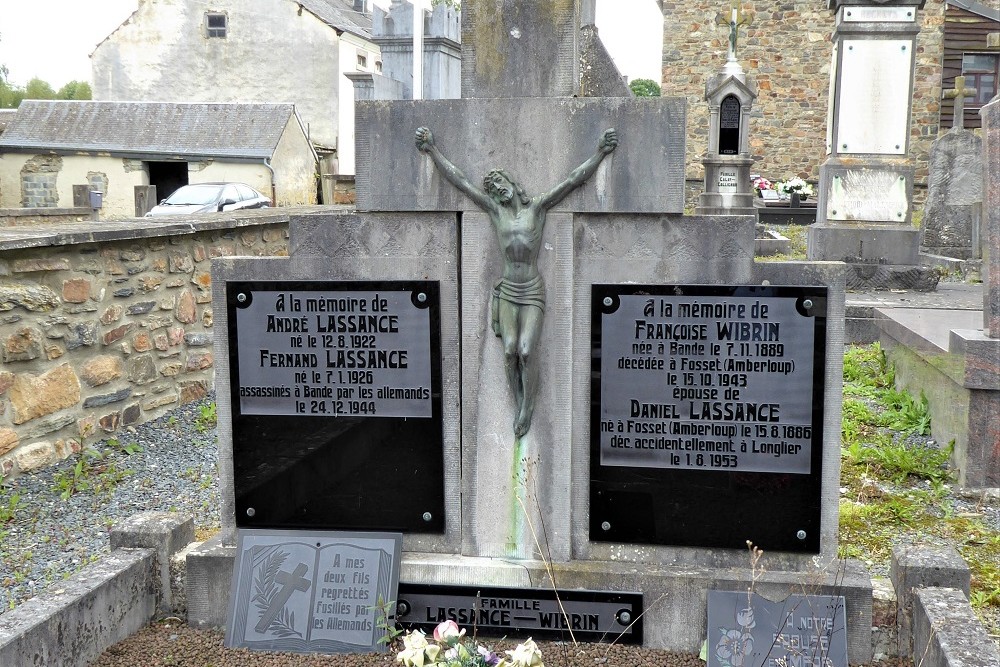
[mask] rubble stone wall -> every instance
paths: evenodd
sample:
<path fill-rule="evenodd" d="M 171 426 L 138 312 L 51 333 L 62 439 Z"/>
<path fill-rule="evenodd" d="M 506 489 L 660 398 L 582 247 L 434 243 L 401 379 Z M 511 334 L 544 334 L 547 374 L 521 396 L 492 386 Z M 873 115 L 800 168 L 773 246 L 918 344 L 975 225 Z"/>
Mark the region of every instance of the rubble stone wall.
<path fill-rule="evenodd" d="M 142 223 L 69 226 L 48 232 L 43 228 L 30 227 L 33 236 L 0 239 L 0 477 L 36 470 L 70 456 L 89 441 L 98 440 L 128 426 L 153 419 L 178 405 L 203 398 L 213 386 L 213 321 L 210 266 L 212 257 L 247 255 L 287 255 L 287 216 L 272 212 L 253 218 L 234 218 L 222 222 L 171 224 Z"/>

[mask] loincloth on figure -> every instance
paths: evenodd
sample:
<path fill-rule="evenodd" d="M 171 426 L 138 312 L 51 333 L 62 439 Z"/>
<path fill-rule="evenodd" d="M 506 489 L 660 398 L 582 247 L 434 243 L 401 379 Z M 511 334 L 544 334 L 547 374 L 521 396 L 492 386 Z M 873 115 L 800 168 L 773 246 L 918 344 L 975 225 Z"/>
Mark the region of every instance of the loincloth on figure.
<path fill-rule="evenodd" d="M 492 294 L 492 316 L 491 321 L 493 330 L 496 336 L 501 336 L 499 321 L 499 301 L 503 300 L 519 306 L 535 306 L 544 311 L 545 301 L 544 283 L 540 274 L 533 279 L 523 283 L 516 283 L 503 278 L 494 288 Z"/>

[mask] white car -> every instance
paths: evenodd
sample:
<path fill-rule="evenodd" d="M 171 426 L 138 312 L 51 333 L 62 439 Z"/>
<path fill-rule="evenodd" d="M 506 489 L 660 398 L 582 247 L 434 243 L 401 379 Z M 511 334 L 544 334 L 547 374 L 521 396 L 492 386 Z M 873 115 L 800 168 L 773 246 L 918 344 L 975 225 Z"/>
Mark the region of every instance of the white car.
<path fill-rule="evenodd" d="M 269 207 L 272 203 L 270 199 L 247 185 L 242 183 L 201 183 L 185 185 L 179 188 L 144 215 L 147 217 L 228 211 Z"/>

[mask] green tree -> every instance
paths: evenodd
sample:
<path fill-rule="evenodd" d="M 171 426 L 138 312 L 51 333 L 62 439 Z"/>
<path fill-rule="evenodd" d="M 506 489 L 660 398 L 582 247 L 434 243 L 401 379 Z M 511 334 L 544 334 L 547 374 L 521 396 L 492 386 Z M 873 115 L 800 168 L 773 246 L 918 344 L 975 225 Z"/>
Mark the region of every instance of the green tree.
<path fill-rule="evenodd" d="M 92 89 L 88 82 L 73 80 L 62 86 L 56 94 L 56 98 L 62 100 L 92 100 Z"/>
<path fill-rule="evenodd" d="M 47 100 L 56 99 L 56 93 L 48 83 L 36 77 L 30 80 L 27 84 L 24 91 L 24 99 Z"/>
<path fill-rule="evenodd" d="M 18 87 L 12 86 L 7 82 L 5 77 L 0 77 L 0 108 L 17 108 L 24 97 L 24 90 Z"/>
<path fill-rule="evenodd" d="M 636 97 L 657 97 L 661 96 L 661 88 L 656 82 L 650 79 L 638 78 L 633 80 L 629 83 L 629 87 Z"/>

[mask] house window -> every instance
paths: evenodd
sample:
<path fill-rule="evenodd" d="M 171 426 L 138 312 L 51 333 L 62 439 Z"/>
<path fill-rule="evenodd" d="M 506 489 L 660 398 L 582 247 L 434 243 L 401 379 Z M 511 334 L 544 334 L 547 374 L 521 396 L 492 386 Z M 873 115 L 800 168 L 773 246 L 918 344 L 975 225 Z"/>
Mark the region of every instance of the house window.
<path fill-rule="evenodd" d="M 208 38 L 226 38 L 227 34 L 227 15 L 222 13 L 212 13 L 210 12 L 205 14 L 206 20 L 206 34 Z"/>
<path fill-rule="evenodd" d="M 357 56 L 357 67 L 360 69 L 367 69 L 367 55 L 360 52 Z"/>
<path fill-rule="evenodd" d="M 997 93 L 998 80 L 1000 80 L 1000 54 L 980 53 L 963 53 L 962 72 L 966 79 L 965 85 L 976 89 L 976 94 L 966 98 L 970 106 L 982 106 L 991 100 Z"/>
<path fill-rule="evenodd" d="M 375 64 L 375 71 L 378 73 L 382 73 L 383 69 L 383 66 L 382 61 L 376 61 Z"/>

